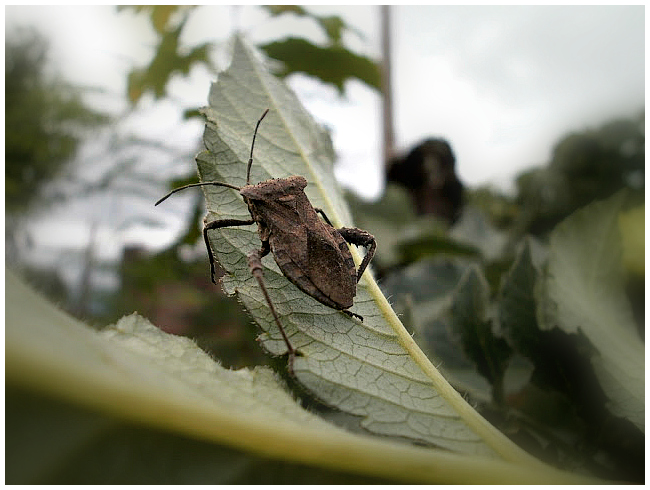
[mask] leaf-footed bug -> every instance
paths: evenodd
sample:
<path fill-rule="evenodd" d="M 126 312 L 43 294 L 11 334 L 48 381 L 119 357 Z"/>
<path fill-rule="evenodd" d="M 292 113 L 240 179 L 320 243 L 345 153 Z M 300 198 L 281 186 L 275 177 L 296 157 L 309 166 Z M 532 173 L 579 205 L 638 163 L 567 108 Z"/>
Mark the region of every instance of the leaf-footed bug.
<path fill-rule="evenodd" d="M 271 252 L 284 275 L 301 290 L 325 305 L 362 320 L 361 316 L 349 311 L 356 293 L 356 285 L 374 255 L 376 244 L 374 237 L 367 232 L 356 228 L 334 228 L 322 209 L 313 208 L 304 191 L 308 181 L 300 176 L 273 179 L 250 185 L 250 177 L 255 140 L 260 124 L 269 111 L 267 108 L 258 121 L 253 136 L 247 170 L 246 186 L 240 187 L 221 182 L 205 182 L 190 184 L 174 189 L 158 201 L 156 206 L 175 193 L 188 188 L 209 185 L 227 187 L 239 191 L 250 212 L 251 220 L 222 219 L 206 223 L 203 229 L 203 235 L 209 257 L 212 281 L 215 285 L 215 261 L 208 237 L 208 231 L 226 227 L 257 224 L 262 247 L 247 254 L 250 273 L 255 277 L 263 294 L 288 350 L 290 372 L 296 353 L 286 334 L 267 291 L 263 278 L 261 258 Z M 357 271 L 347 243 L 366 248 L 366 254 Z M 318 218 L 317 213 L 321 214 L 323 221 Z"/>

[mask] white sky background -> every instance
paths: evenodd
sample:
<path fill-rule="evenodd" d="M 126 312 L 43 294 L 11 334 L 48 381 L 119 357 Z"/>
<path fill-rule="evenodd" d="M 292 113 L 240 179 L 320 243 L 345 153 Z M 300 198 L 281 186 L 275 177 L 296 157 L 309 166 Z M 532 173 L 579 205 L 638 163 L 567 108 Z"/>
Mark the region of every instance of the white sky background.
<path fill-rule="evenodd" d="M 645 6 L 516 7 L 392 6 L 394 125 L 397 149 L 405 150 L 427 137 L 444 137 L 452 144 L 461 181 L 470 186 L 491 184 L 507 190 L 518 172 L 528 167 L 548 162 L 553 144 L 568 131 L 594 127 L 612 117 L 631 116 L 644 106 L 645 84 Z M 33 24 L 50 39 L 53 68 L 73 83 L 103 88 L 109 94 L 90 99 L 116 112 L 126 110 L 126 78 L 129 71 L 150 61 L 156 41 L 147 19 L 127 12 L 117 13 L 114 7 L 87 6 L 5 7 L 6 26 Z M 338 153 L 337 176 L 342 183 L 366 197 L 378 197 L 383 185 L 381 173 L 381 110 L 379 95 L 359 82 L 348 82 L 344 99 L 336 91 L 304 76 L 295 76 L 289 82 L 315 118 L 332 130 L 334 145 Z M 136 113 L 123 122 L 122 133 L 133 131 L 191 153 L 197 149 L 202 131 L 201 123 L 182 121 L 181 109 L 205 105 L 213 74 L 195 68 L 189 78 L 178 78 L 168 87 L 172 99 L 161 102 L 148 97 L 142 100 Z M 202 7 L 191 15 L 183 39 L 189 46 L 207 41 L 224 42 L 237 26 L 256 44 L 291 35 L 307 37 L 318 43 L 326 39 L 317 26 L 303 19 L 270 19 L 259 7 Z M 352 33 L 344 38 L 347 46 L 357 52 L 380 59 L 379 8 L 375 6 L 307 7 L 317 14 L 338 14 L 363 34 L 363 39 Z M 82 203 L 57 212 L 67 214 L 46 219 L 42 226 L 51 226 L 53 234 L 45 233 L 51 242 L 58 234 L 62 246 L 73 240 L 86 244 L 88 232 L 55 233 L 63 219 L 72 227 L 76 215 L 83 217 L 92 206 Z M 163 183 L 168 176 L 185 172 L 194 164 L 191 160 L 157 163 L 152 157 L 143 165 Z M 130 234 L 112 235 L 106 229 L 104 243 L 116 242 L 104 255 L 118 255 L 122 243 L 134 239 Z M 123 205 L 111 203 L 110 212 L 128 212 Z M 160 246 L 170 243 L 160 233 L 152 235 Z M 111 221 L 104 208 L 101 220 Z M 182 220 L 178 215 L 175 222 L 176 231 Z M 222 55 L 218 60 L 223 68 L 226 62 Z"/>
<path fill-rule="evenodd" d="M 397 10 L 396 50 L 404 55 L 397 57 L 397 78 L 396 96 L 398 140 L 408 145 L 431 132 L 448 137 L 456 153 L 461 179 L 472 185 L 488 182 L 504 184 L 524 167 L 548 162 L 552 145 L 569 130 L 578 130 L 595 125 L 610 117 L 636 111 L 643 106 L 645 87 L 644 46 L 644 7 L 423 7 Z"/>

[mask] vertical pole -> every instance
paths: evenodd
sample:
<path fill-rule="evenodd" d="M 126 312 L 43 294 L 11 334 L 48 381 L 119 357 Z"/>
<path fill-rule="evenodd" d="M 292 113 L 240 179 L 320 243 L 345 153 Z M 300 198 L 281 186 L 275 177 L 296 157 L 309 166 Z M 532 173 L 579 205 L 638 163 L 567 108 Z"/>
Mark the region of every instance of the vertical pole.
<path fill-rule="evenodd" d="M 381 5 L 381 25 L 382 47 L 382 96 L 383 130 L 383 158 L 384 168 L 386 168 L 393 154 L 394 141 L 393 124 L 391 69 L 391 54 L 390 31 L 390 5 Z"/>

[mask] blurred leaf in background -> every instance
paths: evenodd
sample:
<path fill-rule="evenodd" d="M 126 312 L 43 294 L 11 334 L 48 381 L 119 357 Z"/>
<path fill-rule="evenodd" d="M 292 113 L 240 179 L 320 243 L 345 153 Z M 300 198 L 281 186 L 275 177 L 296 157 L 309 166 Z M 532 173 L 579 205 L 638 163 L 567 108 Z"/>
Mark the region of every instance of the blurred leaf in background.
<path fill-rule="evenodd" d="M 131 102 L 136 103 L 146 92 L 152 92 L 157 99 L 163 98 L 166 94 L 166 87 L 174 75 L 179 74 L 187 76 L 194 64 L 203 64 L 212 69 L 209 53 L 212 43 L 204 43 L 189 49 L 182 47 L 180 40 L 185 24 L 195 6 L 154 5 L 150 6 L 120 6 L 118 10 L 130 9 L 138 13 L 147 14 L 158 38 L 158 44 L 151 62 L 146 67 L 133 69 L 128 76 L 127 87 L 128 96 Z"/>
<path fill-rule="evenodd" d="M 138 248 L 130 248 L 125 251 L 121 265 L 122 286 L 115 299 L 114 311 L 116 316 L 128 314 L 136 310 L 165 332 L 192 337 L 199 346 L 219 359 L 224 366 L 235 368 L 266 364 L 269 359 L 254 340 L 259 330 L 236 299 L 225 294 L 221 287 L 213 285 L 209 276 L 209 267 L 207 259 L 203 254 L 199 260 L 181 260 L 178 247 L 172 247 L 154 255 Z M 217 271 L 219 275 L 224 274 L 220 266 Z"/>
<path fill-rule="evenodd" d="M 637 192 L 643 192 L 645 179 L 645 144 L 644 111 L 634 117 L 611 120 L 594 129 L 568 134 L 557 143 L 547 166 L 523 172 L 517 178 L 517 193 L 516 202 L 521 207 L 516 226 L 520 233 L 546 234 L 561 220 L 579 208 L 595 200 L 606 198 L 623 187 Z"/>
<path fill-rule="evenodd" d="M 82 89 L 71 85 L 47 72 L 47 59 L 48 45 L 44 38 L 32 29 L 23 29 L 8 33 L 5 48 L 5 198 L 6 212 L 11 214 L 25 211 L 37 201 L 41 187 L 56 176 L 73 157 L 79 146 L 83 135 L 89 130 L 107 122 L 108 116 L 88 107 L 82 100 Z"/>
<path fill-rule="evenodd" d="M 342 96 L 344 92 L 344 83 L 351 79 L 357 79 L 376 90 L 380 90 L 380 72 L 378 62 L 346 48 L 343 42 L 343 34 L 349 32 L 361 36 L 359 32 L 338 16 L 318 16 L 302 6 L 293 5 L 261 6 L 271 17 L 296 16 L 316 23 L 329 40 L 326 46 L 320 46 L 307 39 L 288 36 L 284 39 L 264 44 L 258 47 L 275 61 L 276 76 L 285 77 L 298 72 L 317 78 L 324 83 L 335 86 Z M 131 70 L 128 79 L 128 92 L 130 101 L 135 104 L 145 94 L 150 92 L 158 99 L 166 96 L 166 87 L 175 74 L 187 75 L 192 65 L 204 65 L 212 72 L 215 68 L 210 60 L 210 50 L 215 47 L 215 42 L 207 42 L 188 48 L 180 42 L 187 20 L 196 13 L 196 6 L 121 6 L 119 10 L 131 10 L 139 14 L 147 15 L 158 37 L 158 42 L 152 59 L 148 66 Z"/>
<path fill-rule="evenodd" d="M 380 76 L 377 63 L 367 57 L 356 54 L 340 45 L 335 45 L 323 47 L 316 45 L 305 39 L 291 37 L 280 41 L 276 41 L 259 47 L 272 58 L 282 62 L 282 68 L 277 70 L 276 74 L 282 77 L 299 72 L 315 77 L 326 83 L 334 85 L 340 94 L 344 94 L 344 83 L 350 79 L 355 78 L 380 91 Z"/>
<path fill-rule="evenodd" d="M 529 237 L 519 243 L 514 257 L 503 262 L 511 264 L 492 286 L 479 279 L 489 264 L 484 257 L 455 257 L 447 250 L 390 271 L 383 282 L 383 290 L 390 296 L 414 331 L 419 344 L 427 351 L 457 388 L 483 407 L 482 414 L 492 413 L 491 420 L 521 445 L 535 454 L 546 452 L 549 463 L 581 465 L 601 474 L 642 477 L 643 443 L 643 361 L 643 324 L 632 325 L 631 314 L 640 297 L 625 296 L 624 267 L 617 238 L 619 225 L 640 215 L 637 206 L 626 212 L 618 193 L 611 199 L 593 203 L 571 215 L 553 230 L 550 251 L 545 241 Z M 480 372 L 490 383 L 492 394 L 476 377 Z M 595 458 L 594 454 L 608 454 L 609 462 L 604 464 Z M 462 354 L 468 354 L 477 367 L 471 368 Z M 462 327 L 461 336 L 452 334 L 456 327 Z"/>
<path fill-rule="evenodd" d="M 46 210 L 54 199 L 45 196 L 44 189 L 67 170 L 84 141 L 93 135 L 93 131 L 105 127 L 109 120 L 109 116 L 90 107 L 83 98 L 87 89 L 75 86 L 63 80 L 57 72 L 53 70 L 48 56 L 49 42 L 33 28 L 16 28 L 6 31 L 5 55 L 5 258 L 16 268 L 22 267 L 25 275 L 42 291 L 68 307 L 74 302 L 60 272 L 44 269 L 25 262 L 23 252 L 34 244 L 31 237 L 20 232 L 21 228 L 36 214 Z"/>
<path fill-rule="evenodd" d="M 595 128 L 569 134 L 559 140 L 547 165 L 519 174 L 515 196 L 491 188 L 465 189 L 465 205 L 456 223 L 448 225 L 431 216 L 415 217 L 416 209 L 403 190 L 390 185 L 378 202 L 364 203 L 352 198 L 355 223 L 376 233 L 379 244 L 374 264 L 384 290 L 419 343 L 454 386 L 481 406 L 481 412 L 523 447 L 536 454 L 544 453 L 549 462 L 582 466 L 599 473 L 642 479 L 643 426 L 639 418 L 643 370 L 638 351 L 643 348 L 644 328 L 644 132 L 642 112 L 634 117 L 614 119 Z M 569 255 L 572 259 L 552 262 L 556 274 L 568 274 L 575 279 L 570 294 L 557 292 L 558 284 L 567 283 L 566 277 L 555 285 L 555 292 L 548 290 L 549 236 L 559 236 L 562 229 L 572 237 L 554 245 L 554 257 Z M 622 326 L 605 305 L 625 294 L 632 308 L 622 314 L 627 323 L 625 349 L 616 342 L 601 342 Z M 607 198 L 621 189 L 628 190 L 628 201 L 623 208 Z M 566 311 L 577 311 L 571 332 L 562 331 L 560 318 L 572 318 Z M 631 336 L 630 313 L 634 313 L 636 331 L 632 341 Z M 596 237 L 586 227 L 607 229 Z M 598 461 L 595 454 L 607 454 L 608 464 Z M 620 230 L 622 243 L 620 247 L 612 242 Z M 583 229 L 575 229 L 580 212 L 582 217 Z M 591 202 L 604 200 L 596 212 Z M 557 305 L 562 303 L 563 315 L 558 318 Z M 591 342 L 589 331 L 599 332 Z"/>
<path fill-rule="evenodd" d="M 619 223 L 622 242 L 623 254 L 623 261 L 628 272 L 636 276 L 644 277 L 645 271 L 645 249 L 644 245 L 645 231 L 645 210 L 644 206 L 637 206 L 623 213 L 619 217 Z"/>

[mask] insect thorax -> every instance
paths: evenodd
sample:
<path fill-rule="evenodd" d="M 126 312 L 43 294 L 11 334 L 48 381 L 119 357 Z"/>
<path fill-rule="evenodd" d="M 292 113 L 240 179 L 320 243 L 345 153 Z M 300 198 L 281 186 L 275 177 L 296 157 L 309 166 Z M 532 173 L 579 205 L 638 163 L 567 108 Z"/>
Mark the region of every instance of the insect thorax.
<path fill-rule="evenodd" d="M 307 186 L 307 182 L 305 178 L 300 176 L 293 176 L 285 178 L 279 178 L 267 180 L 256 184 L 248 185 L 242 187 L 240 192 L 242 196 L 246 197 L 253 200 L 263 200 L 265 201 L 277 199 L 287 195 L 294 195 L 300 193 Z"/>

